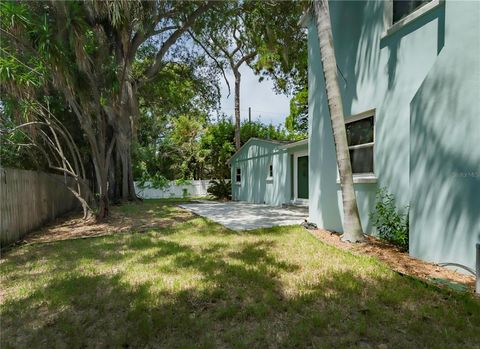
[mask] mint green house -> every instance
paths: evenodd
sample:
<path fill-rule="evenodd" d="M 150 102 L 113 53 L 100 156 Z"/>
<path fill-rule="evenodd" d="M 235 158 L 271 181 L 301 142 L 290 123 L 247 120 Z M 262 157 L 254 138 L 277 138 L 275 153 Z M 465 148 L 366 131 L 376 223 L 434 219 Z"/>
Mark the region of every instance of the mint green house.
<path fill-rule="evenodd" d="M 293 204 L 304 205 L 308 203 L 309 189 L 308 140 L 293 142 L 283 142 L 250 138 L 230 160 L 232 185 L 232 200 L 271 205 Z"/>
<path fill-rule="evenodd" d="M 430 0 L 387 1 L 330 1 L 330 8 L 333 36 L 357 198 L 362 223 L 365 233 L 375 233 L 368 216 L 375 204 L 375 191 L 382 186 L 395 196 L 399 207 L 410 206 L 410 255 L 432 262 L 454 262 L 475 268 L 475 244 L 480 241 L 480 1 Z M 320 227 L 342 232 L 342 204 L 332 131 L 327 103 L 316 27 L 313 18 L 307 15 L 302 21 L 308 29 L 309 94 L 308 183 L 309 219 Z M 291 192 L 292 180 L 289 148 L 278 146 L 271 156 L 279 156 L 279 180 L 278 187 L 272 188 L 265 203 L 279 204 L 295 198 Z M 241 177 L 256 183 L 258 178 L 253 161 L 241 171 Z M 237 188 L 233 182 L 233 199 L 251 201 L 251 196 L 245 194 L 246 188 Z M 232 178 L 235 179 L 236 164 L 232 161 Z"/>

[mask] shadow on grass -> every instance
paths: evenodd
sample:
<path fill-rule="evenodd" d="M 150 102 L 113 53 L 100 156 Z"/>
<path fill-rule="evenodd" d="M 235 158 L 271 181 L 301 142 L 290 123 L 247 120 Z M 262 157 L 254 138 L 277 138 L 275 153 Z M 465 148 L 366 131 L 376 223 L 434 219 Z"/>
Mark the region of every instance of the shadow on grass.
<path fill-rule="evenodd" d="M 27 235 L 23 240 L 12 246 L 2 247 L 2 254 L 5 255 L 9 250 L 14 249 L 20 245 L 48 243 L 67 240 L 91 238 L 123 233 L 144 232 L 170 227 L 180 223 L 188 222 L 196 217 L 191 213 L 176 206 L 179 203 L 186 203 L 191 201 L 177 199 L 175 200 L 150 200 L 131 202 L 111 207 L 111 211 L 109 217 L 99 222 L 91 221 L 86 221 L 81 217 L 80 213 L 75 213 L 58 219 L 54 222 L 38 230 Z"/>
<path fill-rule="evenodd" d="M 294 254 L 308 254 L 297 241 L 316 243 L 313 238 L 286 233 L 288 227 L 242 234 L 233 233 L 215 224 L 197 218 L 193 234 L 191 222 L 182 224 L 165 236 L 164 231 L 57 243 L 29 248 L 30 261 L 23 256 L 9 255 L 1 267 L 10 287 L 23 280 L 28 289 L 16 289 L 17 295 L 2 302 L 2 347 L 130 347 L 259 347 L 344 347 L 353 346 L 376 347 L 381 344 L 399 347 L 475 347 L 479 342 L 480 304 L 470 297 L 439 290 L 373 266 L 373 273 L 357 273 L 352 265 L 358 262 L 358 257 L 342 254 L 342 264 L 323 269 L 312 277 L 317 269 L 302 265 L 293 257 L 278 257 L 285 246 L 295 247 Z M 324 258 L 323 263 L 332 263 L 336 258 L 331 251 L 317 244 L 323 255 L 313 254 L 311 258 Z M 36 283 L 37 271 L 51 276 L 43 281 Z"/>

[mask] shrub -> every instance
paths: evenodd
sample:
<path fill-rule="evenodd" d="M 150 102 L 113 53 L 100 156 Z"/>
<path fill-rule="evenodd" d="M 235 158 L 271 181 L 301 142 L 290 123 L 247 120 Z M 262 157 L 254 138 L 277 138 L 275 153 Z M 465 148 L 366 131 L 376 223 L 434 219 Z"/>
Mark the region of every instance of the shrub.
<path fill-rule="evenodd" d="M 189 179 L 186 179 L 183 178 L 175 180 L 175 184 L 178 186 L 185 185 L 191 185 L 192 183 L 193 182 Z"/>
<path fill-rule="evenodd" d="M 231 199 L 231 186 L 230 182 L 223 179 L 219 179 L 221 180 L 212 180 L 209 182 L 210 184 L 209 188 L 207 190 L 208 193 L 213 196 L 217 199 Z"/>
<path fill-rule="evenodd" d="M 373 226 L 377 227 L 378 236 L 382 239 L 386 240 L 400 247 L 405 250 L 408 250 L 409 238 L 409 219 L 408 206 L 405 206 L 401 211 L 397 210 L 393 194 L 389 194 L 385 188 L 382 188 L 377 191 L 375 209 L 370 215 Z"/>
<path fill-rule="evenodd" d="M 170 181 L 162 175 L 158 173 L 152 176 L 149 176 L 145 173 L 137 182 L 139 188 L 144 189 L 148 188 L 161 189 L 167 189 L 170 185 Z"/>

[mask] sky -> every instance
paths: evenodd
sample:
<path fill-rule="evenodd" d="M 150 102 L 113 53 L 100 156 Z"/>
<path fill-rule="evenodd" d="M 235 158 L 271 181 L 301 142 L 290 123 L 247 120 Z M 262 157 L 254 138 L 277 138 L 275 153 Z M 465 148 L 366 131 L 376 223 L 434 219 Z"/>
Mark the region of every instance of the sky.
<path fill-rule="evenodd" d="M 241 120 L 248 120 L 248 107 L 252 107 L 252 120 L 258 120 L 259 115 L 262 122 L 268 124 L 272 123 L 275 125 L 284 124 L 286 116 L 289 114 L 289 104 L 290 98 L 285 95 L 277 95 L 273 89 L 273 81 L 265 79 L 262 83 L 258 81 L 258 76 L 254 75 L 253 71 L 247 65 L 243 65 L 240 69 L 241 75 L 240 100 Z M 228 93 L 228 89 L 225 81 L 221 80 L 221 111 L 230 116 L 234 116 L 234 78 L 232 73 L 226 71 L 227 76 L 231 89 L 231 93 L 229 98 L 227 98 Z"/>

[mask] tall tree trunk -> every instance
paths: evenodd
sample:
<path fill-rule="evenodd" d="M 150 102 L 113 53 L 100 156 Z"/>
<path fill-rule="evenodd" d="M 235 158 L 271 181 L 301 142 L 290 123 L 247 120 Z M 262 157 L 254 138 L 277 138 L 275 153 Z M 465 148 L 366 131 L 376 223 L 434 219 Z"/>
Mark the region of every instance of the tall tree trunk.
<path fill-rule="evenodd" d="M 131 157 L 131 141 L 122 137 L 118 138 L 122 138 L 121 145 L 117 149 L 117 154 L 120 161 L 120 172 L 115 174 L 120 175 L 115 180 L 119 182 L 120 192 L 120 197 L 122 201 L 131 201 L 137 199 L 134 188 L 133 177 L 133 171 Z"/>
<path fill-rule="evenodd" d="M 83 114 L 79 107 L 80 103 L 77 103 L 72 93 L 68 89 L 65 96 L 70 106 L 76 115 L 90 147 L 91 157 L 93 165 L 94 175 L 98 198 L 96 217 L 97 220 L 101 220 L 107 216 L 109 212 L 108 191 L 108 172 L 112 151 L 116 141 L 112 138 L 109 143 L 107 117 L 103 113 L 99 112 L 96 119 L 99 121 L 92 123 L 93 118 L 90 118 L 88 114 Z"/>
<path fill-rule="evenodd" d="M 133 86 L 131 82 L 127 80 L 124 84 L 123 92 L 119 97 L 120 103 L 118 103 L 115 120 L 112 124 L 114 128 L 117 140 L 117 153 L 119 157 L 121 166 L 121 178 L 117 178 L 118 182 L 121 183 L 121 197 L 122 201 L 132 200 L 136 200 L 137 198 L 134 188 L 132 163 L 131 158 L 131 151 L 132 143 L 135 137 L 135 121 L 139 114 L 136 90 Z"/>
<path fill-rule="evenodd" d="M 98 156 L 98 153 L 92 153 L 92 159 L 94 164 L 97 189 L 96 187 L 96 195 L 98 196 L 96 218 L 97 220 L 101 220 L 108 216 L 109 211 L 108 190 L 108 164 L 110 160 L 109 156 L 104 157 L 102 156 Z"/>
<path fill-rule="evenodd" d="M 137 200 L 140 198 L 138 197 L 137 196 L 135 190 L 133 174 L 133 168 L 132 161 L 131 152 L 130 150 L 129 159 L 129 164 L 128 169 L 129 167 L 128 174 L 128 188 L 130 200 Z"/>
<path fill-rule="evenodd" d="M 343 205 L 344 219 L 343 223 L 344 233 L 342 238 L 345 241 L 355 242 L 363 240 L 363 233 L 359 216 L 353 182 L 353 178 L 344 119 L 343 108 L 337 73 L 337 67 L 333 42 L 331 23 L 328 5 L 328 0 L 318 0 L 314 2 L 315 14 L 324 76 L 325 80 L 326 92 L 334 139 L 336 151 L 337 162 L 339 171 Z"/>
<path fill-rule="evenodd" d="M 118 151 L 116 146 L 114 152 L 111 157 L 109 169 L 109 176 L 108 180 L 109 182 L 108 191 L 108 195 L 110 202 L 114 203 L 118 203 L 121 199 L 121 190 L 120 185 L 122 184 L 118 181 L 121 179 L 121 172 L 120 167 L 121 163 Z"/>
<path fill-rule="evenodd" d="M 121 195 L 122 201 L 126 201 L 129 199 L 128 196 L 128 169 L 129 171 L 128 164 L 128 156 L 126 150 L 127 147 L 122 147 L 121 159 L 122 167 L 122 193 Z"/>
<path fill-rule="evenodd" d="M 235 103 L 235 143 L 236 149 L 237 151 L 241 148 L 240 131 L 240 87 L 241 75 L 238 69 L 234 69 L 235 85 L 234 89 L 235 89 L 234 93 Z"/>
<path fill-rule="evenodd" d="M 99 187 L 99 197 L 96 218 L 98 219 L 96 220 L 101 220 L 108 216 L 109 214 L 109 203 L 107 189 L 108 185 L 107 184 L 107 179 L 108 175 L 106 171 L 101 171 L 104 172 L 102 176 L 104 179 Z"/>

